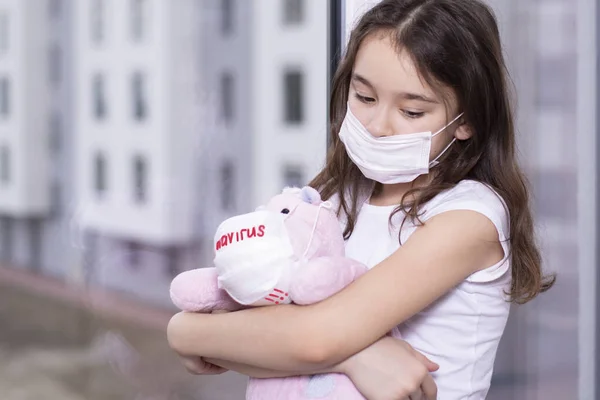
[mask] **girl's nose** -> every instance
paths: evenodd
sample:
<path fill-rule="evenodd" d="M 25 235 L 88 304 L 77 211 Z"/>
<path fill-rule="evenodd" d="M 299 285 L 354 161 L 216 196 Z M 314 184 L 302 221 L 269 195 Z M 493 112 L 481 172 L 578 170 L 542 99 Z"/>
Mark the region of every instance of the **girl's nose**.
<path fill-rule="evenodd" d="M 390 118 L 389 111 L 384 107 L 378 107 L 373 109 L 371 117 L 367 124 L 365 126 L 370 133 L 375 137 L 384 137 L 391 136 L 395 133 L 391 122 L 393 118 Z"/>

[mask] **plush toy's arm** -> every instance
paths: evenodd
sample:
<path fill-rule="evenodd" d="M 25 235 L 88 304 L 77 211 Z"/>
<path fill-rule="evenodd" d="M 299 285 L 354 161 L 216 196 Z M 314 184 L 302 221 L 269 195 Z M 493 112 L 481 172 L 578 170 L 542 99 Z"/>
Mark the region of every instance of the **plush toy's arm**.
<path fill-rule="evenodd" d="M 304 305 L 313 304 L 325 299 L 340 291 L 367 271 L 368 269 L 365 265 L 354 260 L 344 257 L 320 257 L 298 265 L 294 272 L 290 289 L 290 296 L 293 302 L 297 304 Z"/>
<path fill-rule="evenodd" d="M 183 311 L 194 312 L 209 312 L 215 310 L 220 310 L 235 311 L 243 308 L 229 296 L 224 290 L 218 288 L 217 281 L 217 273 L 215 268 L 201 268 L 183 272 L 174 278 L 171 284 L 170 290 L 170 294 L 172 301 L 177 307 Z"/>

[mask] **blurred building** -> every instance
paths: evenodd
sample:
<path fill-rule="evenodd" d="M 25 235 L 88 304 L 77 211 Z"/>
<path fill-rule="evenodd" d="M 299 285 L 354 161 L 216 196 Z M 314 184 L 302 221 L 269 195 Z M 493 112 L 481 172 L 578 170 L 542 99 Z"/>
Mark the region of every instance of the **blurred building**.
<path fill-rule="evenodd" d="M 571 339 L 579 336 L 579 306 L 580 278 L 587 268 L 594 266 L 581 263 L 587 250 L 580 241 L 582 228 L 578 215 L 588 215 L 593 210 L 580 208 L 578 197 L 579 185 L 589 186 L 588 182 L 580 181 L 584 156 L 580 151 L 580 143 L 590 141 L 586 136 L 593 133 L 588 126 L 580 130 L 578 95 L 578 63 L 589 62 L 578 58 L 579 48 L 586 38 L 578 35 L 578 24 L 584 24 L 582 10 L 568 0 L 544 0 L 535 2 L 512 0 L 487 0 L 497 14 L 508 65 L 518 96 L 516 111 L 519 149 L 522 156 L 521 161 L 531 185 L 531 192 L 537 232 L 545 270 L 558 273 L 558 282 L 552 290 L 527 306 L 514 308 L 497 356 L 495 381 L 505 385 L 494 385 L 489 399 L 525 398 L 525 393 L 535 388 L 541 399 L 547 393 L 552 393 L 553 398 L 578 398 L 574 393 L 581 378 L 578 374 L 580 343 Z"/>
<path fill-rule="evenodd" d="M 212 237 L 219 223 L 233 214 L 249 212 L 277 193 L 285 186 L 307 184 L 323 166 L 326 148 L 328 64 L 328 4 L 324 1 L 290 0 L 204 0 L 203 5 L 203 54 L 206 55 L 203 114 L 205 135 L 199 153 L 204 165 L 200 168 L 203 204 L 202 236 L 206 238 L 203 265 L 211 264 L 212 256 Z"/>
<path fill-rule="evenodd" d="M 73 201 L 73 138 L 70 118 L 72 114 L 70 93 L 73 83 L 70 79 L 72 68 L 71 26 L 67 23 L 70 19 L 70 8 L 66 2 L 59 0 L 36 2 L 13 0 L 0 0 L 0 257 L 3 263 L 55 276 L 63 277 L 71 273 L 77 266 L 78 255 L 77 248 L 73 247 L 68 233 L 69 219 L 68 205 Z"/>
<path fill-rule="evenodd" d="M 328 24 L 327 2 L 300 0 L 288 0 L 273 2 L 269 0 L 257 0 L 252 2 L 253 29 L 251 66 L 252 74 L 252 86 L 250 97 L 253 133 L 253 199 L 255 204 L 261 204 L 286 185 L 302 185 L 312 179 L 323 166 L 326 149 L 328 102 L 328 50 L 327 46 Z"/>
<path fill-rule="evenodd" d="M 323 165 L 326 147 L 328 70 L 328 3 L 302 0 L 177 0 L 118 0 L 44 0 L 45 7 L 34 7 L 32 2 L 0 0 L 0 195 L 0 255 L 6 262 L 90 285 L 122 291 L 155 303 L 169 305 L 168 286 L 173 276 L 183 270 L 212 264 L 212 239 L 218 224 L 231 215 L 249 212 L 288 185 L 306 185 Z"/>
<path fill-rule="evenodd" d="M 197 183 L 195 161 L 196 141 L 203 132 L 198 122 L 200 107 L 199 89 L 204 58 L 200 51 L 201 34 L 200 3 L 196 0 L 163 1 L 135 0 L 124 1 L 82 0 L 75 3 L 76 71 L 74 75 L 76 106 L 73 114 L 76 120 L 76 168 L 77 204 L 84 209 L 78 217 L 85 240 L 87 257 L 84 267 L 92 283 L 119 289 L 153 301 L 168 303 L 168 284 L 173 276 L 197 255 L 194 212 L 201 202 L 194 196 Z"/>

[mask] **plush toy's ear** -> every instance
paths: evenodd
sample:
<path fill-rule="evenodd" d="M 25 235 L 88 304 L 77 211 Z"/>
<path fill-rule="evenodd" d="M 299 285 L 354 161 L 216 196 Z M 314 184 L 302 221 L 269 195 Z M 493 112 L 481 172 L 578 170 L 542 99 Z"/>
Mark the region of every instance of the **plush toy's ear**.
<path fill-rule="evenodd" d="M 311 204 L 317 205 L 321 203 L 321 197 L 319 192 L 315 189 L 309 186 L 306 186 L 302 188 L 301 195 L 301 199 L 305 202 Z"/>

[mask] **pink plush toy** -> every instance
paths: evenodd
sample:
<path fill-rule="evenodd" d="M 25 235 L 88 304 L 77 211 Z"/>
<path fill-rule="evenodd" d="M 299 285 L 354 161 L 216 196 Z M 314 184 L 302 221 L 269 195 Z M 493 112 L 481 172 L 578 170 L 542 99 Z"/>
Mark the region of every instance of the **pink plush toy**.
<path fill-rule="evenodd" d="M 293 303 L 305 305 L 318 302 L 338 292 L 367 271 L 367 267 L 344 256 L 344 243 L 340 224 L 329 202 L 323 202 L 318 192 L 310 187 L 287 189 L 270 200 L 266 207 L 261 207 L 254 212 L 230 218 L 220 225 L 215 236 L 215 267 L 197 269 L 183 272 L 174 279 L 171 285 L 171 298 L 175 305 L 183 311 L 194 312 L 209 312 L 215 310 L 237 310 L 249 307 Z M 307 377 L 260 379 L 250 378 L 247 393 L 248 400 L 365 399 L 344 374 L 326 374 Z"/>

